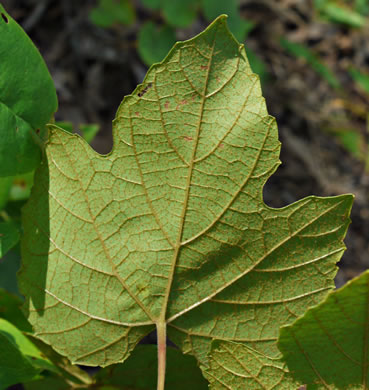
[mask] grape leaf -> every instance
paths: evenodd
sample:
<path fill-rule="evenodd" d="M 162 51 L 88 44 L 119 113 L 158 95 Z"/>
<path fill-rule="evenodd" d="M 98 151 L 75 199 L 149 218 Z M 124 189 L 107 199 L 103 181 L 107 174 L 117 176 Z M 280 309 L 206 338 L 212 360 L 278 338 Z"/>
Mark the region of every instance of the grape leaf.
<path fill-rule="evenodd" d="M 47 135 L 45 126 L 50 120 L 57 108 L 57 100 L 55 88 L 52 79 L 40 54 L 27 35 L 21 28 L 6 12 L 0 3 L 0 56 L 1 60 L 0 67 L 0 120 L 1 124 L 0 135 L 0 176 L 10 176 L 31 171 L 37 166 L 40 160 L 41 152 L 39 144 Z"/>
<path fill-rule="evenodd" d="M 279 355 L 276 343 L 280 326 L 290 323 L 310 306 L 319 302 L 334 285 L 335 265 L 344 251 L 343 238 L 347 230 L 352 202 L 352 195 L 324 198 L 308 197 L 282 209 L 269 208 L 262 200 L 262 189 L 267 179 L 277 169 L 280 146 L 275 119 L 268 116 L 258 77 L 252 73 L 244 49 L 227 30 L 225 15 L 221 16 L 197 37 L 175 45 L 164 61 L 151 67 L 142 85 L 124 99 L 118 110 L 113 129 L 114 145 L 111 153 L 104 156 L 98 154 L 80 137 L 51 126 L 44 159 L 36 174 L 31 196 L 23 212 L 22 267 L 19 276 L 20 288 L 26 299 L 25 309 L 37 336 L 76 363 L 105 366 L 125 360 L 138 342 L 156 327 L 158 331 L 159 351 L 167 329 L 169 337 L 185 352 L 195 356 L 205 370 L 208 365 L 207 357 L 213 339 L 240 342 L 272 358 Z"/>
<path fill-rule="evenodd" d="M 220 341 L 218 340 L 213 343 L 209 359 L 209 368 L 204 370 L 205 377 L 210 381 L 210 389 L 230 389 L 235 390 L 274 389 L 283 390 L 297 389 L 299 384 L 292 379 L 292 377 L 286 368 L 286 364 L 278 359 L 271 359 L 264 355 L 242 344 L 226 341 Z"/>
<path fill-rule="evenodd" d="M 304 315 L 291 325 L 281 329 L 278 345 L 289 368 L 297 379 L 309 385 L 309 389 L 365 389 L 369 387 L 369 308 L 368 304 L 369 288 L 369 270 L 354 279 L 341 288 L 329 294 L 321 304 L 307 311 Z"/>

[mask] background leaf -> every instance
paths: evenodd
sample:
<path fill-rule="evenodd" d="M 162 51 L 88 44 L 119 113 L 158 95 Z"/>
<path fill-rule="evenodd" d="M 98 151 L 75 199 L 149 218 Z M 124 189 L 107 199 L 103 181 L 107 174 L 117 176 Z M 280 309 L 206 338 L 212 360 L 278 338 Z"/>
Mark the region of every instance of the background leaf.
<path fill-rule="evenodd" d="M 273 358 L 279 355 L 276 342 L 280 325 L 289 324 L 310 306 L 319 302 L 334 285 L 335 265 L 345 249 L 342 241 L 348 226 L 352 195 L 327 198 L 308 197 L 282 209 L 272 209 L 262 202 L 262 190 L 267 178 L 277 169 L 280 146 L 275 119 L 269 116 L 261 92 L 259 78 L 251 72 L 244 48 L 230 34 L 223 15 L 193 40 L 177 43 L 163 62 L 151 67 L 142 85 L 123 100 L 114 123 L 114 147 L 110 155 L 99 155 L 80 137 L 51 126 L 44 160 L 37 172 L 30 200 L 24 210 L 23 263 L 19 278 L 22 293 L 26 296 L 25 310 L 37 336 L 76 363 L 104 366 L 124 361 L 139 341 L 156 327 L 168 325 L 168 336 L 185 352 L 194 355 L 205 370 L 213 339 L 240 342 Z"/>
<path fill-rule="evenodd" d="M 17 226 L 14 222 L 10 221 L 6 221 L 8 222 L 0 222 L 0 258 L 4 256 L 7 252 L 17 244 L 20 238 L 20 234 Z"/>
<path fill-rule="evenodd" d="M 92 9 L 89 15 L 91 21 L 97 25 L 101 27 L 110 27 L 116 23 L 120 23 L 126 25 L 133 23 L 135 19 L 135 11 L 130 1 L 131 0 L 99 0 L 98 6 Z"/>
<path fill-rule="evenodd" d="M 224 14 L 228 15 L 228 24 L 229 28 L 236 38 L 237 39 L 242 42 L 245 38 L 247 34 L 251 31 L 254 26 L 253 22 L 244 20 L 240 15 L 239 10 L 239 2 L 236 0 L 230 0 L 226 1 L 220 0 L 202 0 L 203 11 L 206 19 L 210 22 L 216 18 L 220 15 Z"/>
<path fill-rule="evenodd" d="M 168 23 L 176 27 L 187 27 L 193 22 L 196 17 L 197 13 L 197 9 L 199 4 L 199 0 L 185 0 L 187 1 L 179 0 L 163 0 L 163 13 Z"/>
<path fill-rule="evenodd" d="M 149 66 L 162 60 L 176 41 L 175 32 L 170 26 L 157 26 L 151 22 L 146 22 L 142 27 L 139 33 L 138 38 L 138 50 L 143 61 Z"/>
<path fill-rule="evenodd" d="M 17 281 L 16 274 L 20 266 L 21 260 L 19 250 L 19 245 L 18 245 L 4 256 L 0 260 L 0 288 L 3 288 L 9 292 L 19 295 L 18 286 Z"/>
<path fill-rule="evenodd" d="M 9 385 L 27 381 L 33 379 L 40 372 L 44 369 L 56 370 L 51 362 L 41 354 L 41 352 L 13 325 L 9 322 L 1 318 L 0 319 L 0 348 L 2 352 L 0 355 L 0 388 L 4 389 Z"/>
<path fill-rule="evenodd" d="M 50 75 L 42 58 L 30 39 L 17 23 L 8 15 L 0 4 L 0 55 L 1 59 L 0 70 L 0 121 L 2 125 L 0 131 L 0 176 L 9 176 L 32 171 L 40 161 L 41 152 L 39 143 L 46 137 L 46 131 L 45 124 L 50 120 L 57 108 L 56 92 Z"/>
<path fill-rule="evenodd" d="M 32 328 L 24 316 L 24 315 L 20 309 L 20 307 L 23 301 L 17 296 L 12 294 L 1 288 L 0 289 L 0 317 L 7 320 L 14 325 L 20 330 L 26 332 L 31 332 Z"/>
<path fill-rule="evenodd" d="M 319 305 L 308 310 L 304 315 L 291 325 L 281 329 L 278 345 L 290 370 L 298 380 L 308 385 L 310 389 L 363 389 L 369 387 L 369 308 L 368 304 L 369 288 L 369 270 L 354 279 L 341 288 L 329 294 L 325 301 Z"/>

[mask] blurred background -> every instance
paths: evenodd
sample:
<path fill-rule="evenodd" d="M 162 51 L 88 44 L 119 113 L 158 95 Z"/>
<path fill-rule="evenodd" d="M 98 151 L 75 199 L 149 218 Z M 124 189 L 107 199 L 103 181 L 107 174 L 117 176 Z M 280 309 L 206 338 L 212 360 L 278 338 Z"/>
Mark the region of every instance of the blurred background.
<path fill-rule="evenodd" d="M 264 199 L 269 206 L 281 207 L 311 194 L 325 196 L 353 193 L 356 197 L 352 213 L 352 223 L 345 241 L 348 248 L 341 262 L 336 284 L 340 286 L 369 266 L 369 0 L 62 0 L 2 0 L 4 7 L 29 35 L 39 49 L 47 64 L 58 92 L 59 110 L 55 117 L 62 127 L 83 134 L 100 153 L 108 153 L 112 147 L 111 124 L 118 106 L 125 95 L 130 94 L 143 79 L 149 66 L 163 59 L 175 41 L 188 39 L 200 32 L 217 16 L 224 13 L 229 15 L 228 24 L 235 37 L 245 45 L 252 68 L 260 77 L 269 112 L 277 118 L 282 146 L 281 158 L 282 164 L 265 186 Z M 33 177 L 15 178 L 6 212 L 14 218 L 19 218 L 19 209 L 28 196 Z M 19 262 L 19 251 L 17 246 L 0 261 L 0 286 L 16 293 L 15 271 Z"/>

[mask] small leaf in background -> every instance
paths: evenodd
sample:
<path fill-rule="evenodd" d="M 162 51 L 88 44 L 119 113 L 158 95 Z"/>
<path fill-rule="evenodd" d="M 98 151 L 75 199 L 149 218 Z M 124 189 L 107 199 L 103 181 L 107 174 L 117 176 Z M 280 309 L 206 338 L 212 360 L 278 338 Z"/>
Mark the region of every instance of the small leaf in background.
<path fill-rule="evenodd" d="M 47 369 L 53 371 L 57 369 L 48 359 L 44 357 L 34 344 L 19 330 L 16 327 L 6 320 L 0 318 L 0 388 L 3 389 L 10 385 L 31 380 L 39 373 L 43 370 Z"/>
<path fill-rule="evenodd" d="M 54 364 L 49 370 L 63 377 L 63 381 L 60 383 L 64 383 L 64 381 L 78 385 L 91 385 L 94 381 L 88 373 L 80 368 L 76 365 L 72 365 L 70 361 L 66 357 L 62 356 L 53 350 L 51 346 L 43 342 L 32 334 L 27 334 L 28 337 L 32 342 L 38 349 L 44 357 Z"/>
<path fill-rule="evenodd" d="M 31 326 L 25 317 L 20 308 L 20 307 L 23 302 L 19 297 L 10 293 L 4 289 L 0 288 L 0 317 L 10 322 L 23 332 L 31 332 L 32 330 Z"/>
<path fill-rule="evenodd" d="M 357 28 L 365 27 L 364 26 L 367 22 L 366 18 L 358 12 L 353 10 L 347 6 L 331 0 L 315 0 L 315 6 L 320 16 L 330 22 L 346 25 L 350 27 Z"/>
<path fill-rule="evenodd" d="M 329 389 L 333 390 L 356 389 L 367 389 L 369 385 L 369 307 L 368 303 L 369 289 L 369 270 L 349 282 L 343 287 L 329 294 L 325 300 L 317 306 L 310 309 L 300 318 L 295 321 L 292 325 L 281 328 L 279 337 L 278 346 L 281 351 L 290 371 L 296 379 L 308 385 L 308 389 Z"/>
<path fill-rule="evenodd" d="M 116 386 L 121 389 L 144 390 L 156 388 L 157 378 L 157 345 L 138 345 L 127 360 L 123 363 L 105 368 L 97 374 L 96 380 L 98 385 L 109 385 Z M 208 389 L 208 383 L 203 377 L 195 359 L 191 356 L 185 355 L 177 349 L 168 346 L 167 353 L 167 366 L 166 389 L 187 390 L 204 390 Z"/>
<path fill-rule="evenodd" d="M 16 336 L 18 336 L 18 342 L 22 342 L 22 336 L 23 340 L 27 340 L 25 336 L 7 321 L 0 319 L 0 389 L 4 390 L 9 386 L 19 383 L 29 381 L 36 377 L 41 370 L 33 365 L 29 358 L 24 355 L 16 342 Z"/>
<path fill-rule="evenodd" d="M 367 0 L 355 0 L 355 11 L 360 14 L 362 15 L 366 15 L 366 17 L 369 13 L 369 1 Z"/>
<path fill-rule="evenodd" d="M 369 74 L 367 73 L 365 73 L 353 67 L 350 67 L 348 71 L 351 76 L 360 88 L 364 91 L 369 94 Z"/>
<path fill-rule="evenodd" d="M 161 8 L 163 0 L 141 0 L 141 1 L 146 7 L 151 9 L 153 10 L 157 10 Z"/>
<path fill-rule="evenodd" d="M 20 201 L 28 199 L 30 195 L 32 186 L 33 186 L 34 171 L 27 173 L 13 177 L 13 180 L 11 188 L 9 194 L 9 200 L 12 201 Z"/>
<path fill-rule="evenodd" d="M 7 221 L 3 222 L 0 222 L 0 258 L 1 258 L 11 249 L 17 244 L 20 239 L 20 234 L 18 226 L 12 221 Z"/>
<path fill-rule="evenodd" d="M 52 377 L 46 377 L 41 379 L 37 379 L 30 382 L 24 383 L 23 384 L 23 388 L 26 390 L 72 390 L 73 388 L 70 384 L 60 377 L 50 376 Z M 110 390 L 119 390 L 116 388 L 112 389 Z M 100 388 L 99 388 L 98 390 L 104 390 Z M 76 388 L 78 389 L 77 385 Z"/>
<path fill-rule="evenodd" d="M 316 55 L 307 47 L 303 45 L 298 43 L 292 42 L 283 37 L 282 37 L 280 41 L 281 45 L 285 50 L 293 55 L 298 58 L 302 58 L 324 79 L 334 88 L 340 88 L 340 83 L 336 77 L 330 69 L 322 63 Z"/>
<path fill-rule="evenodd" d="M 17 23 L 8 15 L 0 4 L 0 56 L 1 60 L 0 67 L 0 120 L 1 124 L 0 133 L 0 176 L 12 176 L 34 170 L 40 161 L 41 153 L 40 145 L 47 134 L 45 126 L 51 119 L 57 108 L 57 101 L 55 87 L 45 64 L 40 54 L 30 39 Z"/>
<path fill-rule="evenodd" d="M 97 124 L 80 124 L 79 129 L 82 134 L 83 138 L 89 143 L 91 143 L 94 139 L 96 135 L 100 129 L 100 126 Z"/>
<path fill-rule="evenodd" d="M 217 17 L 222 14 L 228 15 L 228 24 L 229 28 L 233 34 L 240 42 L 244 41 L 247 35 L 254 27 L 254 22 L 245 20 L 240 16 L 239 7 L 239 2 L 236 0 L 202 0 L 203 11 L 205 17 L 209 22 L 213 20 Z"/>
<path fill-rule="evenodd" d="M 56 121 L 54 125 L 59 127 L 68 132 L 72 134 L 74 133 L 74 127 L 72 122 L 66 121 L 58 121 L 57 123 Z"/>
<path fill-rule="evenodd" d="M 151 66 L 153 64 L 162 61 L 172 47 L 176 41 L 175 31 L 172 27 L 164 25 L 162 26 L 158 26 L 152 22 L 146 22 L 141 28 L 138 35 L 138 50 L 141 57 L 143 61 L 147 66 Z"/>
<path fill-rule="evenodd" d="M 335 136 L 338 140 L 341 145 L 354 157 L 360 161 L 365 162 L 367 158 L 367 143 L 365 138 L 363 134 L 359 133 L 357 129 L 351 128 L 343 128 L 333 127 L 331 128 L 326 128 L 327 131 Z"/>
<path fill-rule="evenodd" d="M 106 28 L 110 27 L 116 23 L 120 23 L 124 25 L 132 24 L 135 20 L 135 10 L 130 0 L 99 0 L 97 7 L 93 8 L 90 12 L 89 17 L 92 22 L 98 26 Z"/>
<path fill-rule="evenodd" d="M 3 288 L 9 292 L 15 294 L 19 296 L 18 284 L 17 283 L 16 274 L 20 266 L 20 262 L 21 262 L 19 250 L 18 246 L 11 250 L 4 256 L 0 258 L 0 288 Z"/>
<path fill-rule="evenodd" d="M 100 129 L 100 126 L 97 124 L 80 124 L 78 129 L 84 139 L 89 143 L 91 143 Z M 72 134 L 75 133 L 74 127 L 72 123 L 70 122 L 63 121 L 61 122 L 56 122 L 55 125 L 59 127 Z"/>
<path fill-rule="evenodd" d="M 194 19 L 196 18 L 198 6 L 198 0 L 162 0 L 163 14 L 168 24 L 169 24 L 175 27 L 186 27 L 193 23 Z"/>
<path fill-rule="evenodd" d="M 209 355 L 209 367 L 204 369 L 204 374 L 210 384 L 209 389 L 230 389 L 235 390 L 268 389 L 289 390 L 298 388 L 298 384 L 293 380 L 286 367 L 286 364 L 277 359 L 271 359 L 264 355 L 242 344 L 218 340 L 213 342 L 211 351 Z"/>
<path fill-rule="evenodd" d="M 265 64 L 263 60 L 252 50 L 246 46 L 247 53 L 247 57 L 249 61 L 252 70 L 255 74 L 259 75 L 262 85 L 267 81 L 269 76 L 266 65 Z"/>
<path fill-rule="evenodd" d="M 13 178 L 10 176 L 6 177 L 0 177 L 0 212 L 5 207 L 8 201 L 10 189 L 12 184 Z"/>

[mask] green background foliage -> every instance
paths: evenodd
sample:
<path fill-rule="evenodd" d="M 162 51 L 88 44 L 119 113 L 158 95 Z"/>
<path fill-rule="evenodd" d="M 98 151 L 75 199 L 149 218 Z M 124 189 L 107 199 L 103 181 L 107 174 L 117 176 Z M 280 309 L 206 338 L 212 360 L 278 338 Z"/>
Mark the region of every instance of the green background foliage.
<path fill-rule="evenodd" d="M 350 388 L 361 389 L 367 388 L 369 384 L 369 311 L 368 301 L 369 289 L 369 271 L 365 271 L 361 276 L 354 279 L 338 290 L 330 294 L 324 302 L 309 310 L 300 318 L 290 326 L 281 329 L 278 345 L 290 370 L 297 380 L 307 384 L 312 389 L 346 389 Z"/>
<path fill-rule="evenodd" d="M 0 120 L 2 124 L 0 131 L 1 142 L 0 147 L 0 176 L 11 176 L 31 171 L 36 167 L 40 160 L 41 150 L 39 145 L 45 137 L 46 130 L 45 126 L 51 119 L 57 108 L 57 99 L 53 82 L 39 53 L 28 37 L 21 28 L 6 12 L 0 4 L 0 33 L 1 37 L 0 54 L 1 59 L 0 72 Z"/>

